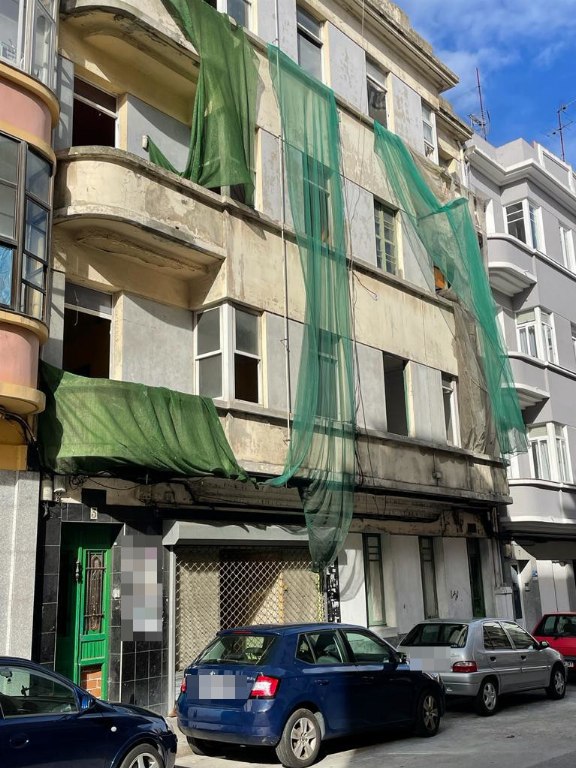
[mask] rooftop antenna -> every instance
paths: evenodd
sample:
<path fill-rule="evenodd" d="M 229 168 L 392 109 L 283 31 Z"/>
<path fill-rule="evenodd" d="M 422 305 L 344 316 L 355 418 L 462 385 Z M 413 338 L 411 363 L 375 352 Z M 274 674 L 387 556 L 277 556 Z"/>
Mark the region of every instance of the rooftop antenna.
<path fill-rule="evenodd" d="M 486 140 L 488 131 L 489 114 L 484 109 L 481 83 L 480 80 L 479 69 L 476 67 L 477 91 L 478 89 L 480 112 L 480 116 L 471 113 L 469 116 L 473 130 L 478 130 L 483 139 Z"/>
<path fill-rule="evenodd" d="M 563 122 L 563 113 L 566 112 L 567 108 L 576 102 L 576 98 L 562 105 L 561 104 L 557 111 L 558 123 L 558 128 L 552 131 L 552 135 L 558 134 L 560 138 L 561 158 L 563 162 L 566 162 L 564 139 L 564 132 L 567 127 L 571 125 L 575 121 L 571 120 L 568 122 Z"/>

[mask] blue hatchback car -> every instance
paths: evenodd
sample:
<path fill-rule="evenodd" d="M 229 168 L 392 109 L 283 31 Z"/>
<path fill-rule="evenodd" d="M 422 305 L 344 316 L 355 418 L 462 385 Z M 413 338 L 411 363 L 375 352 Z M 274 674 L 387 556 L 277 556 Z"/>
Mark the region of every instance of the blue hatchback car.
<path fill-rule="evenodd" d="M 162 717 L 148 710 L 126 704 L 112 704 L 98 700 L 62 676 L 30 661 L 18 658 L 0 657 L 0 767 L 5 768 L 124 768 L 173 768 L 176 755 L 177 739 Z"/>
<path fill-rule="evenodd" d="M 348 734 L 394 727 L 410 727 L 420 736 L 435 736 L 445 704 L 443 687 L 437 678 L 424 672 L 410 670 L 391 645 L 365 628 L 341 624 L 303 624 L 254 626 L 223 630 L 186 670 L 177 704 L 178 723 L 195 754 L 215 754 L 227 743 L 275 747 L 278 759 L 288 768 L 305 768 L 316 760 L 322 741 Z"/>

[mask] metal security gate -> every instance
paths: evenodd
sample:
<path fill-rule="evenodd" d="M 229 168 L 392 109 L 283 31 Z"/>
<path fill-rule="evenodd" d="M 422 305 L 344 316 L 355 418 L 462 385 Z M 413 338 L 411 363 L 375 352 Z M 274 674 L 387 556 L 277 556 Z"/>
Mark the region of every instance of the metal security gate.
<path fill-rule="evenodd" d="M 316 622 L 325 620 L 324 598 L 320 590 L 318 575 L 310 570 L 311 563 L 308 549 L 303 547 L 283 548 L 257 547 L 176 547 L 176 620 L 175 624 L 176 646 L 176 670 L 183 670 L 212 638 L 218 629 L 251 624 Z"/>

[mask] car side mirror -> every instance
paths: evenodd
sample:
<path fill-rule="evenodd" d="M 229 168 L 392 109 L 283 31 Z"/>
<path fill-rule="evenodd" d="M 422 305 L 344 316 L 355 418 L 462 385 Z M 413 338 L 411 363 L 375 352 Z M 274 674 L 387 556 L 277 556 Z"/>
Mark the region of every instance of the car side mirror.
<path fill-rule="evenodd" d="M 80 709 L 79 712 L 81 714 L 89 711 L 93 709 L 96 705 L 96 699 L 92 695 L 84 691 L 80 693 L 79 698 Z"/>
<path fill-rule="evenodd" d="M 538 644 L 538 648 L 539 650 L 548 648 L 549 646 L 550 648 L 548 641 L 543 640 Z"/>

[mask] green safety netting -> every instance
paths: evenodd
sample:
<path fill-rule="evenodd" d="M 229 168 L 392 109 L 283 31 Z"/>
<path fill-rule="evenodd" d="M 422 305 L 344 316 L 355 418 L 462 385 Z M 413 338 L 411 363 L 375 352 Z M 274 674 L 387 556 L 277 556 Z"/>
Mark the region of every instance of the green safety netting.
<path fill-rule="evenodd" d="M 269 482 L 276 485 L 284 484 L 298 472 L 308 480 L 302 492 L 313 568 L 319 571 L 334 560 L 347 534 L 352 516 L 355 475 L 355 405 L 349 283 L 345 252 L 344 207 L 340 173 L 340 141 L 337 109 L 333 92 L 305 73 L 276 47 L 271 45 L 268 50 L 271 75 L 280 110 L 284 141 L 284 152 L 290 207 L 299 250 L 306 295 L 305 324 L 290 443 L 283 474 Z"/>
<path fill-rule="evenodd" d="M 46 393 L 46 409 L 38 418 L 38 443 L 42 468 L 61 474 L 132 473 L 144 470 L 171 476 L 198 476 L 213 475 L 222 477 L 246 479 L 246 474 L 237 463 L 222 428 L 212 399 L 182 393 L 167 389 L 120 381 L 87 378 L 66 372 L 42 362 L 40 373 L 41 388 Z"/>
<path fill-rule="evenodd" d="M 403 211 L 432 262 L 443 274 L 452 291 L 476 321 L 477 350 L 500 449 L 502 456 L 527 451 L 526 432 L 506 350 L 496 319 L 496 309 L 469 209 L 467 199 L 459 198 L 441 205 L 426 183 L 401 139 L 375 122 L 375 152 L 380 159 L 399 208 Z"/>
<path fill-rule="evenodd" d="M 256 99 L 258 77 L 257 58 L 241 26 L 233 26 L 227 15 L 219 13 L 203 0 L 161 0 L 201 58 L 192 120 L 189 153 L 186 167 L 182 172 L 178 172 L 151 139 L 147 140 L 150 161 L 208 188 L 238 185 L 244 185 L 246 202 L 252 203 L 254 188 L 254 150 Z"/>

